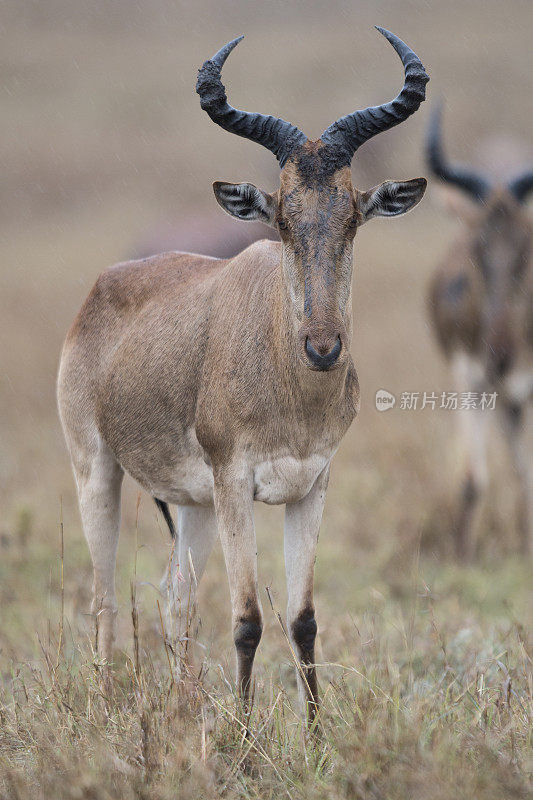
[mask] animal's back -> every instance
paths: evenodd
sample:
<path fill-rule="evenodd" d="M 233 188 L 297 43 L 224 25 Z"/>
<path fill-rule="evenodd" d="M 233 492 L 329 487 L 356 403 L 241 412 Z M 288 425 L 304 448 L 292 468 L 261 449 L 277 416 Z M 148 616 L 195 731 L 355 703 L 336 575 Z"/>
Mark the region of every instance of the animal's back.
<path fill-rule="evenodd" d="M 204 474 L 206 456 L 196 437 L 195 427 L 199 393 L 213 393 L 212 385 L 203 378 L 206 353 L 218 371 L 222 355 L 217 352 L 230 335 L 239 331 L 254 341 L 265 331 L 245 331 L 247 317 L 258 318 L 275 284 L 273 275 L 280 256 L 278 243 L 257 242 L 230 262 L 187 254 L 170 253 L 140 261 L 119 264 L 102 273 L 82 307 L 66 339 L 61 362 L 58 387 L 60 413 L 71 453 L 92 451 L 104 441 L 119 463 L 143 486 L 161 498 L 172 497 L 172 502 L 208 502 L 213 478 Z M 194 476 L 194 487 L 177 496 L 168 487 L 188 483 L 188 475 Z M 260 354 L 252 354 L 255 369 L 269 348 L 262 347 Z"/>
<path fill-rule="evenodd" d="M 191 284 L 199 286 L 215 271 L 227 262 L 201 255 L 171 252 L 135 261 L 122 262 L 108 268 L 101 273 L 78 314 L 66 338 L 65 349 L 75 345 L 88 345 L 90 351 L 101 342 L 106 342 L 109 334 L 117 332 L 134 323 L 136 318 L 155 300 L 173 295 L 178 299 L 186 296 L 186 287 Z"/>
<path fill-rule="evenodd" d="M 62 353 L 58 381 L 58 400 L 61 417 L 68 438 L 90 439 L 105 432 L 108 412 L 119 398 L 113 396 L 115 380 L 121 376 L 124 390 L 135 396 L 145 373 L 144 368 L 151 353 L 163 370 L 168 359 L 165 336 L 158 336 L 157 326 L 165 324 L 165 318 L 172 314 L 176 324 L 185 323 L 191 305 L 208 301 L 210 277 L 228 262 L 203 256 L 180 253 L 168 253 L 137 261 L 120 263 L 102 272 L 85 301 L 67 335 Z M 136 340 L 140 323 L 144 319 L 148 324 L 142 348 Z M 197 330 L 192 333 L 197 340 L 203 331 Z"/>

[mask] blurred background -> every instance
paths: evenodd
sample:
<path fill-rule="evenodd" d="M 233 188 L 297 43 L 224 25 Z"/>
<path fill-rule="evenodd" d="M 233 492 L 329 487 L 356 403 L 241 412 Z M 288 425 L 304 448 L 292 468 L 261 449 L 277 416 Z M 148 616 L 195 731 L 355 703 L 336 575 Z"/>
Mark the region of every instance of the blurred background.
<path fill-rule="evenodd" d="M 55 379 L 62 339 L 99 272 L 112 262 L 178 246 L 194 225 L 211 233 L 223 216 L 210 189 L 213 180 L 250 181 L 271 192 L 277 188 L 278 168 L 273 156 L 261 147 L 222 131 L 201 110 L 195 88 L 197 68 L 223 44 L 243 32 L 246 36 L 223 70 L 230 101 L 237 107 L 285 117 L 315 139 L 334 120 L 354 109 L 389 101 L 402 86 L 402 68 L 395 52 L 372 26 L 384 25 L 405 40 L 419 55 L 431 76 L 427 101 L 412 119 L 364 145 L 353 160 L 354 184 L 364 190 L 386 179 L 426 175 L 422 144 L 430 110 L 440 96 L 445 98 L 444 129 L 449 156 L 491 171 L 512 170 L 533 162 L 531 95 L 533 4 L 527 0 L 447 0 L 327 0 L 268 0 L 95 2 L 4 0 L 1 13 L 0 84 L 3 123 L 0 141 L 0 334 L 0 549 L 1 653 L 7 663 L 36 653 L 35 634 L 58 609 L 59 593 L 60 518 L 65 522 L 65 608 L 73 630 L 88 631 L 91 567 L 78 516 L 73 478 L 56 412 Z M 375 391 L 451 391 L 454 387 L 429 330 L 425 297 L 429 277 L 460 225 L 445 214 L 431 182 L 427 197 L 413 213 L 397 220 L 376 220 L 358 232 L 355 249 L 353 354 L 362 390 L 361 413 L 344 440 L 334 464 L 318 554 L 316 595 L 323 651 L 333 661 L 348 647 L 354 619 L 360 624 L 368 612 L 393 615 L 420 592 L 437 597 L 452 634 L 467 628 L 479 643 L 510 610 L 523 620 L 530 596 L 528 569 L 516 555 L 518 539 L 514 523 L 515 484 L 498 436 L 493 439 L 493 492 L 483 520 L 477 563 L 467 568 L 454 563 L 452 552 L 450 501 L 456 485 L 458 458 L 453 444 L 454 412 L 375 410 Z M 150 499 L 141 493 L 138 529 L 138 565 L 144 646 L 157 648 L 156 589 L 169 553 L 168 537 Z M 228 591 L 219 548 L 208 567 L 201 594 L 204 643 L 217 659 L 231 665 Z M 277 608 L 285 604 L 282 552 L 282 509 L 257 508 L 260 586 L 270 586 Z M 125 484 L 118 584 L 120 606 L 119 647 L 129 647 L 129 583 L 133 570 L 138 489 L 129 478 Z M 259 672 L 278 662 L 282 638 L 274 616 L 266 614 L 266 634 L 259 653 Z M 226 221 L 240 233 L 246 223 Z"/>

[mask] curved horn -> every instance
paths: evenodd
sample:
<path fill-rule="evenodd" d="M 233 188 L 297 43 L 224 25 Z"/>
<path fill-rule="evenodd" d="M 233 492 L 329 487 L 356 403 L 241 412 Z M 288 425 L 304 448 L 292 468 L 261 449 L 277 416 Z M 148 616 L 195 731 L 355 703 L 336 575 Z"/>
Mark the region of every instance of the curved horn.
<path fill-rule="evenodd" d="M 212 120 L 224 129 L 258 143 L 273 152 L 282 167 L 293 149 L 308 139 L 298 128 L 283 120 L 270 116 L 242 111 L 234 108 L 228 103 L 225 88 L 221 81 L 221 70 L 229 54 L 244 37 L 240 36 L 225 45 L 210 59 L 205 62 L 199 71 L 196 90 L 199 95 L 202 109 L 208 113 Z"/>
<path fill-rule="evenodd" d="M 429 78 L 420 60 L 406 44 L 392 33 L 376 25 L 377 30 L 390 42 L 402 60 L 405 71 L 405 79 L 403 88 L 398 96 L 391 102 L 357 111 L 338 120 L 325 130 L 321 137 L 322 141 L 338 150 L 341 163 L 348 165 L 357 149 L 370 138 L 401 123 L 416 111 L 425 97 L 425 86 Z"/>
<path fill-rule="evenodd" d="M 444 154 L 442 143 L 441 130 L 442 103 L 435 108 L 431 117 L 426 144 L 426 156 L 430 168 L 436 176 L 449 183 L 456 185 L 470 194 L 478 201 L 482 201 L 488 193 L 490 186 L 487 180 L 470 169 L 460 166 L 453 166 L 448 163 Z"/>
<path fill-rule="evenodd" d="M 511 181 L 508 186 L 509 190 L 518 202 L 522 203 L 527 199 L 527 195 L 533 190 L 533 169 L 532 169 L 518 176 Z"/>

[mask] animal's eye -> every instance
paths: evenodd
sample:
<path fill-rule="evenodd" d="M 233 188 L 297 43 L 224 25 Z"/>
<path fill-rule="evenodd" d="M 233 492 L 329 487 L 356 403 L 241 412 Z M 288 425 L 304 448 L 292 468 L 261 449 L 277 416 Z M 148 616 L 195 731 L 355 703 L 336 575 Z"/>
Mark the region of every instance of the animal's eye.
<path fill-rule="evenodd" d="M 278 226 L 280 230 L 285 230 L 288 228 L 287 224 L 285 220 L 281 218 L 280 217 L 277 221 Z"/>

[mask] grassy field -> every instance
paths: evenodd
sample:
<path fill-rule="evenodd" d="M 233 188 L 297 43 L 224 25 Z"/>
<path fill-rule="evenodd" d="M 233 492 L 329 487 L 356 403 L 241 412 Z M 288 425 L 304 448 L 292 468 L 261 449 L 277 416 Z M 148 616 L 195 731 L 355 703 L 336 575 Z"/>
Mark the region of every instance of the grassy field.
<path fill-rule="evenodd" d="M 354 159 L 354 183 L 365 189 L 385 179 L 425 175 L 421 146 L 431 101 L 446 95 L 446 136 L 451 154 L 496 172 L 500 165 L 532 159 L 530 90 L 533 7 L 529 2 L 434 1 L 290 2 L 79 2 L 3 2 L 0 77 L 3 130 L 0 145 L 0 336 L 0 798 L 17 799 L 298 798 L 436 800 L 529 797 L 533 787 L 532 720 L 533 711 L 532 568 L 517 556 L 514 479 L 497 433 L 492 444 L 492 485 L 473 565 L 454 562 L 450 524 L 461 456 L 453 444 L 454 412 L 374 410 L 375 390 L 440 392 L 454 388 L 429 331 L 425 308 L 426 282 L 459 224 L 442 213 L 433 186 L 420 208 L 403 219 L 371 222 L 356 237 L 353 353 L 362 389 L 362 409 L 335 459 L 318 552 L 316 580 L 319 676 L 324 701 L 318 736 L 306 736 L 298 718 L 293 660 L 277 615 L 285 606 L 282 548 L 282 510 L 257 506 L 259 576 L 266 624 L 256 663 L 255 700 L 247 738 L 234 692 L 229 597 L 220 548 L 216 547 L 202 584 L 194 670 L 181 682 L 174 681 L 174 654 L 164 647 L 156 589 L 170 553 L 169 539 L 150 499 L 126 480 L 118 574 L 119 620 L 113 695 L 104 684 L 93 649 L 94 621 L 90 616 L 91 566 L 77 511 L 74 485 L 55 409 L 54 383 L 62 337 L 97 275 L 107 265 L 128 256 L 154 230 L 192 208 L 201 216 L 217 212 L 210 185 L 214 179 L 249 180 L 272 192 L 278 173 L 271 153 L 216 128 L 201 111 L 194 88 L 197 67 L 223 43 L 244 31 L 246 38 L 227 66 L 226 82 L 235 105 L 288 118 L 313 137 L 350 109 L 388 100 L 402 83 L 399 63 L 371 26 L 382 24 L 407 40 L 429 68 L 428 104 L 411 121 L 367 144 Z"/>

